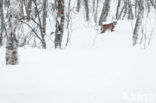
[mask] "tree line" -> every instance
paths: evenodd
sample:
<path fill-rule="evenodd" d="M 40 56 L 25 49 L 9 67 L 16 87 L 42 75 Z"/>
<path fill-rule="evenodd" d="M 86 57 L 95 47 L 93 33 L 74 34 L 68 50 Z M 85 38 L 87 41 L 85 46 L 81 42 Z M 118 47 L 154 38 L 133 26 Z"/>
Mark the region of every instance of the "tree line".
<path fill-rule="evenodd" d="M 55 28 L 54 26 L 55 31 L 51 32 L 50 35 L 54 35 L 54 47 L 57 48 L 62 48 L 62 42 L 64 31 L 64 29 L 67 29 L 68 33 L 67 34 L 66 46 L 67 46 L 70 39 L 71 31 L 70 33 L 70 28 L 72 16 L 72 14 L 76 12 L 80 13 L 81 10 L 85 11 L 85 18 L 86 22 L 91 22 L 91 18 L 97 26 L 101 26 L 103 22 L 107 21 L 108 20 L 108 16 L 110 13 L 110 8 L 112 7 L 112 3 L 113 3 L 117 4 L 114 10 L 115 14 L 113 18 L 118 21 L 119 20 L 127 19 L 130 20 L 135 20 L 135 26 L 133 32 L 133 36 L 132 38 L 134 47 L 138 42 L 138 37 L 144 16 L 145 11 L 147 16 L 148 15 L 153 11 L 151 10 L 156 10 L 156 0 L 74 0 L 53 0 L 53 2 L 46 0 L 0 0 L 0 46 L 6 45 L 6 64 L 9 65 L 16 65 L 18 62 L 18 47 L 21 47 L 25 45 L 29 45 L 29 43 L 30 39 L 34 38 L 33 44 L 38 45 L 35 41 L 36 40 L 37 40 L 42 48 L 45 49 L 47 48 L 47 42 L 45 38 L 48 34 L 47 33 L 47 21 L 48 15 L 50 16 L 54 16 L 55 18 Z M 29 33 L 27 30 L 27 35 L 23 35 L 22 29 L 23 31 L 23 25 L 28 27 L 29 29 Z M 72 2 L 77 2 L 73 5 L 72 6 Z M 100 8 L 100 5 L 102 5 L 102 8 Z M 22 31 L 19 33 L 20 29 Z"/>

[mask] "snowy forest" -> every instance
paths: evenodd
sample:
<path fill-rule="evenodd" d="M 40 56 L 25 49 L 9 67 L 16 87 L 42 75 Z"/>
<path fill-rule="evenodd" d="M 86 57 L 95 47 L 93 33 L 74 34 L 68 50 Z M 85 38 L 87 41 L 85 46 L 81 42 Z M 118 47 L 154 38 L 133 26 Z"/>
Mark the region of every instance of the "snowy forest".
<path fill-rule="evenodd" d="M 0 103 L 80 103 L 156 103 L 156 69 L 156 37 L 156 0 L 0 0 Z"/>
<path fill-rule="evenodd" d="M 130 29 L 132 30 L 133 34 L 131 39 L 133 39 L 132 44 L 134 46 L 138 44 L 138 42 L 144 43 L 144 46 L 149 45 L 153 38 L 155 27 L 155 20 L 153 25 L 149 23 L 150 27 L 149 29 L 148 23 L 154 19 L 152 15 L 155 15 L 156 9 L 156 1 L 154 0 L 111 0 L 83 0 L 85 1 L 77 0 L 65 0 L 67 1 L 61 0 L 20 0 L 1 0 L 0 9 L 1 24 L 0 35 L 0 46 L 6 45 L 6 64 L 14 65 L 18 63 L 18 48 L 26 46 L 36 47 L 46 49 L 50 45 L 55 48 L 63 48 L 67 47 L 70 42 L 72 34 L 74 35 L 73 31 L 73 26 L 75 21 L 74 19 L 80 14 L 84 20 L 83 22 L 90 23 L 94 24 L 94 28 L 100 35 L 100 29 L 114 29 L 115 27 L 114 22 L 126 20 L 130 20 L 134 23 Z M 110 21 L 110 27 L 106 27 L 106 26 L 102 28 L 103 23 Z M 64 38 L 65 42 L 62 41 Z M 142 24 L 147 23 L 144 25 Z M 110 30 L 113 31 L 115 30 Z M 101 32 L 102 33 L 105 31 Z"/>

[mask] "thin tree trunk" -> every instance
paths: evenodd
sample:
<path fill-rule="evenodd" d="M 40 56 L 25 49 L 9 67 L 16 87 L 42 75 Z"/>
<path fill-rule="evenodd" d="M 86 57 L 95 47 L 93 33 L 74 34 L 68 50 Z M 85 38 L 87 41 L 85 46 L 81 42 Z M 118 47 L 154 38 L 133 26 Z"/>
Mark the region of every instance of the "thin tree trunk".
<path fill-rule="evenodd" d="M 89 21 L 89 9 L 88 0 L 84 0 L 85 5 L 86 17 L 86 21 Z"/>
<path fill-rule="evenodd" d="M 95 11 L 95 1 L 97 0 L 93 0 L 93 14 Z"/>
<path fill-rule="evenodd" d="M 67 28 L 67 36 L 66 47 L 67 47 L 71 36 L 70 29 L 70 23 L 72 18 L 70 17 L 72 17 L 71 14 L 71 0 L 69 0 L 68 3 L 68 9 L 66 14 Z M 71 23 L 71 25 L 72 25 L 72 24 Z"/>
<path fill-rule="evenodd" d="M 136 45 L 138 40 L 139 32 L 142 22 L 143 15 L 144 9 L 143 3 L 144 5 L 143 0 L 139 0 L 139 9 L 137 18 L 134 31 L 133 34 L 133 46 L 135 46 Z"/>
<path fill-rule="evenodd" d="M 42 17 L 43 15 L 42 20 L 42 26 L 43 38 L 45 37 L 46 33 L 46 25 L 47 11 L 47 1 L 49 0 L 44 0 L 43 3 L 43 13 Z M 46 46 L 45 47 L 46 49 Z"/>
<path fill-rule="evenodd" d="M 0 35 L 0 46 L 2 46 L 3 35 L 4 27 L 4 19 L 3 6 L 3 0 L 0 0 L 0 15 L 1 21 L 0 19 L 1 23 L 1 27 L 0 28 L 1 28 Z"/>
<path fill-rule="evenodd" d="M 116 13 L 116 18 L 118 21 L 119 17 L 119 12 L 121 4 L 121 0 L 118 0 L 118 3 Z"/>
<path fill-rule="evenodd" d="M 138 0 L 135 0 L 135 18 L 137 18 L 138 12 Z"/>
<path fill-rule="evenodd" d="M 124 8 L 124 13 L 122 19 L 124 19 L 127 13 L 128 9 L 128 2 L 129 1 L 125 0 L 124 5 L 125 5 Z"/>
<path fill-rule="evenodd" d="M 79 12 L 80 10 L 81 4 L 81 0 L 77 0 L 77 4 L 76 11 Z"/>
<path fill-rule="evenodd" d="M 148 18 L 150 11 L 151 7 L 151 3 L 150 0 L 146 0 L 145 2 L 145 6 L 147 9 L 146 17 L 147 16 Z"/>
<path fill-rule="evenodd" d="M 128 19 L 132 20 L 134 18 L 132 9 L 132 5 L 131 0 L 128 0 Z"/>
<path fill-rule="evenodd" d="M 98 10 L 99 0 L 97 0 L 96 5 L 94 17 L 94 21 L 97 25 L 97 18 Z"/>
<path fill-rule="evenodd" d="M 61 46 L 62 40 L 64 29 L 64 0 L 55 0 L 57 10 L 56 25 L 55 36 L 55 40 L 54 45 L 55 43 L 55 48 L 61 48 L 62 44 Z"/>
<path fill-rule="evenodd" d="M 20 8 L 22 17 L 23 15 L 24 17 L 24 12 L 23 8 L 24 4 L 24 0 L 20 0 L 21 7 Z"/>

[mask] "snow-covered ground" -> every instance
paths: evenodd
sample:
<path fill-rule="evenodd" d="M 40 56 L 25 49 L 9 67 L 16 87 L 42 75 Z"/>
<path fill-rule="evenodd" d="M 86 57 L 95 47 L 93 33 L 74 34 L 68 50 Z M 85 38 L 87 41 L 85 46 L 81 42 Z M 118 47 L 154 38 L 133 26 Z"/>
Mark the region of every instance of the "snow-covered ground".
<path fill-rule="evenodd" d="M 19 65 L 15 66 L 5 66 L 5 48 L 0 48 L 0 103 L 155 103 L 156 101 L 156 45 L 156 40 L 153 39 L 150 46 L 146 49 L 140 46 L 132 47 L 132 31 L 131 22 L 124 21 L 120 21 L 115 29 L 115 32 L 112 33 L 108 31 L 104 34 L 99 34 L 99 31 L 96 31 L 94 26 L 90 24 L 85 24 L 85 25 L 80 22 L 76 24 L 73 33 L 71 40 L 68 47 L 62 50 L 58 50 L 50 49 L 45 50 L 34 48 L 27 47 L 19 49 Z"/>

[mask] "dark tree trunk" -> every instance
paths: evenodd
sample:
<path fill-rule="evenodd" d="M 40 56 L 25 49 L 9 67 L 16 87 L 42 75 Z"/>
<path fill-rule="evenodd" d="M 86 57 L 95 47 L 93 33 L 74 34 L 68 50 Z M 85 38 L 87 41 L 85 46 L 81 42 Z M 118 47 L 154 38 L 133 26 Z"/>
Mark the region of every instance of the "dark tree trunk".
<path fill-rule="evenodd" d="M 84 0 L 85 5 L 86 17 L 86 21 L 89 21 L 89 9 L 88 0 Z"/>
<path fill-rule="evenodd" d="M 137 18 L 138 12 L 138 0 L 135 0 L 135 18 Z"/>
<path fill-rule="evenodd" d="M 43 35 L 42 33 L 43 37 L 41 38 L 45 38 L 46 32 L 46 25 L 47 11 L 47 1 L 49 0 L 44 0 L 43 5 L 43 9 L 42 22 L 42 31 Z M 46 48 L 46 45 L 43 47 Z"/>
<path fill-rule="evenodd" d="M 56 23 L 55 38 L 55 43 L 54 41 L 55 47 L 56 48 L 61 48 L 62 39 L 64 30 L 64 0 L 55 0 L 57 12 Z"/>
<path fill-rule="evenodd" d="M 81 4 L 81 0 L 77 0 L 77 4 L 76 11 L 79 12 L 80 10 Z"/>
<path fill-rule="evenodd" d="M 116 13 L 116 18 L 118 21 L 119 17 L 119 12 L 121 4 L 121 0 L 118 0 L 118 3 Z"/>
<path fill-rule="evenodd" d="M 139 4 L 138 2 L 139 6 L 139 8 L 136 22 L 135 27 L 133 34 L 133 46 L 135 46 L 136 45 L 138 40 L 139 32 L 142 22 L 143 15 L 144 9 L 144 4 L 143 6 L 144 2 L 143 0 L 139 0 Z"/>
<path fill-rule="evenodd" d="M 1 27 L 0 32 L 0 46 L 2 46 L 3 37 L 4 25 L 4 19 L 3 6 L 3 0 L 0 0 L 0 22 L 1 20 L 0 24 L 1 22 L 0 26 L 1 25 L 0 29 Z"/>
<path fill-rule="evenodd" d="M 133 20 L 134 16 L 133 15 L 132 5 L 131 0 L 128 0 L 128 19 Z"/>
<path fill-rule="evenodd" d="M 108 12 L 109 14 L 111 0 L 105 0 L 103 7 L 103 8 L 99 21 L 99 25 L 102 25 L 103 22 L 107 20 Z"/>
<path fill-rule="evenodd" d="M 124 9 L 123 14 L 124 12 L 122 19 L 124 19 L 127 13 L 128 9 L 128 0 L 126 0 L 124 3 L 125 7 L 124 5 Z"/>

